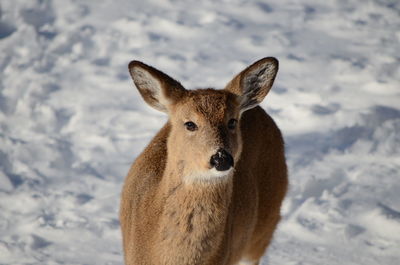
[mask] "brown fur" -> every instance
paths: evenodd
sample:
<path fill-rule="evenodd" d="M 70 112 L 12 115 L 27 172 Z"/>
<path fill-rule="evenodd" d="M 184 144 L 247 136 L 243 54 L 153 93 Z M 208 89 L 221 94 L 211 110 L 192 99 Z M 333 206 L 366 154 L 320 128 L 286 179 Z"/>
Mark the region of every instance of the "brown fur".
<path fill-rule="evenodd" d="M 253 107 L 265 97 L 273 83 L 277 69 L 277 61 L 271 58 L 264 58 L 246 69 L 230 82 L 224 90 L 186 90 L 176 81 L 156 69 L 135 61 L 130 64 L 131 74 L 141 94 L 150 105 L 169 114 L 169 120 L 133 164 L 126 179 L 122 193 L 120 216 L 125 258 L 125 263 L 129 265 L 136 264 L 220 264 L 225 265 L 236 264 L 243 258 L 257 264 L 271 240 L 273 233 L 280 218 L 280 207 L 287 188 L 287 172 L 284 154 L 284 146 L 281 134 L 271 117 L 261 107 Z M 233 173 L 223 177 L 202 178 L 203 174 L 207 175 L 210 169 L 210 158 L 218 148 L 224 148 L 232 154 L 235 164 Z M 183 125 L 187 120 L 197 124 L 198 130 L 190 133 Z M 225 124 L 233 117 L 240 122 L 235 130 L 229 130 Z M 269 67 L 275 67 L 273 76 L 263 73 Z M 143 75 L 141 71 L 145 71 L 144 75 L 152 80 L 137 78 L 138 74 Z"/>

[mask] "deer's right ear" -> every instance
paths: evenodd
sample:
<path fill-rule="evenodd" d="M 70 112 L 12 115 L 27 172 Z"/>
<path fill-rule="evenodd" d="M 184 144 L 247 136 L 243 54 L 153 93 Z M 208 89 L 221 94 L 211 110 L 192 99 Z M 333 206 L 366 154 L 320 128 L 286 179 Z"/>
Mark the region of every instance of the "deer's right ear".
<path fill-rule="evenodd" d="M 163 112 L 168 112 L 168 107 L 175 103 L 185 95 L 186 91 L 180 83 L 162 72 L 154 68 L 139 61 L 133 61 L 129 63 L 129 71 L 132 78 L 141 95 L 146 102 L 151 106 L 156 109 Z"/>

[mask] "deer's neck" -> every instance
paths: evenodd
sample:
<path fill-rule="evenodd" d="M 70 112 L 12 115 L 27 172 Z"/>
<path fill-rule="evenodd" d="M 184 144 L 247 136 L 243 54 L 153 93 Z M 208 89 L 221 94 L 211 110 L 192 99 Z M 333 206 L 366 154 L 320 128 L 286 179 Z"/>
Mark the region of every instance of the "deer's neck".
<path fill-rule="evenodd" d="M 194 257 L 200 253 L 205 253 L 213 251 L 217 248 L 221 247 L 224 233 L 228 227 L 228 218 L 233 184 L 231 176 L 219 181 L 185 181 L 185 176 L 179 170 L 171 169 L 167 168 L 163 180 L 163 203 L 164 205 L 159 227 L 160 231 L 160 243 L 171 247 L 179 244 L 180 248 L 184 248 L 182 253 L 191 253 Z"/>
<path fill-rule="evenodd" d="M 192 174 L 188 175 L 182 167 L 170 167 L 167 162 L 166 170 L 163 179 L 163 196 L 165 203 L 169 204 L 172 203 L 177 206 L 183 211 L 194 212 L 200 208 L 211 209 L 220 212 L 227 210 L 226 208 L 230 203 L 232 192 L 233 180 L 232 176 L 233 172 L 230 172 L 228 176 L 220 177 L 216 177 L 212 176 L 208 177 L 204 177 L 204 173 L 197 179 Z M 174 205 L 168 205 L 168 207 Z"/>
<path fill-rule="evenodd" d="M 229 172 L 226 176 L 217 175 L 211 169 L 209 177 L 206 172 L 197 175 L 186 171 L 182 161 L 179 161 L 171 163 L 167 163 L 162 182 L 163 192 L 165 201 L 186 199 L 185 201 L 181 201 L 180 204 L 184 204 L 189 207 L 190 206 L 195 207 L 200 204 L 209 205 L 210 207 L 217 206 L 222 206 L 230 203 L 232 193 L 233 179 L 233 171 Z"/>

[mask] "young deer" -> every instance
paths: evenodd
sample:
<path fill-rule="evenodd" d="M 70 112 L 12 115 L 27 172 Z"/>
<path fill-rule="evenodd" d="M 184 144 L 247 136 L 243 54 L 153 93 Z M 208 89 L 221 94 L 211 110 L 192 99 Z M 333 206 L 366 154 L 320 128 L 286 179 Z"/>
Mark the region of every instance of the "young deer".
<path fill-rule="evenodd" d="M 283 141 L 280 131 L 270 116 L 258 105 L 268 93 L 274 81 L 278 68 L 278 60 L 270 57 L 259 60 L 241 72 L 222 90 L 207 89 L 187 90 L 178 82 L 160 71 L 139 61 L 132 61 L 129 65 L 129 70 L 135 84 L 143 98 L 149 105 L 170 115 L 168 121 L 133 164 L 126 179 L 122 193 L 120 216 L 123 238 L 125 261 L 126 265 L 202 264 L 217 265 L 240 264 L 257 264 L 269 244 L 280 217 L 280 209 L 288 184 Z"/>

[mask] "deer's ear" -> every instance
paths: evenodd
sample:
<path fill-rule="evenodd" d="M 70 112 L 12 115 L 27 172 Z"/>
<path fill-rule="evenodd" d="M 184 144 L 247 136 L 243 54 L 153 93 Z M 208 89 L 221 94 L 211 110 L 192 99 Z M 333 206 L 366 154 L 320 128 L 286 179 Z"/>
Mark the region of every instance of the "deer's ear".
<path fill-rule="evenodd" d="M 162 72 L 154 68 L 139 61 L 133 61 L 129 63 L 129 71 L 132 78 L 141 95 L 146 102 L 151 106 L 156 109 L 163 112 L 168 112 L 169 106 L 177 102 L 185 95 L 186 91 L 180 83 Z"/>
<path fill-rule="evenodd" d="M 225 89 L 238 96 L 239 98 L 241 113 L 258 105 L 263 100 L 270 90 L 272 86 L 276 76 L 278 69 L 278 60 L 272 57 L 268 57 L 260 60 L 254 63 L 245 69 L 241 72 L 229 82 Z"/>

